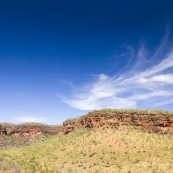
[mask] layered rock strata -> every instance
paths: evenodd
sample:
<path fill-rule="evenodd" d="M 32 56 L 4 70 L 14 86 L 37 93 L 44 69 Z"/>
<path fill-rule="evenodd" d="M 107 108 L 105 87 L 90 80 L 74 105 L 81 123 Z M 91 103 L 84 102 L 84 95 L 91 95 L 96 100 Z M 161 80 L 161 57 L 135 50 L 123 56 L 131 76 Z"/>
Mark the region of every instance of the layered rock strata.
<path fill-rule="evenodd" d="M 138 110 L 115 110 L 107 109 L 105 110 L 93 111 L 84 116 L 75 119 L 71 119 L 64 122 L 63 121 L 63 125 L 51 126 L 46 125 L 37 123 L 28 123 L 16 125 L 8 124 L 8 123 L 0 125 L 0 134 L 3 135 L 11 135 L 15 137 L 25 136 L 29 136 L 43 134 L 53 135 L 62 132 L 65 134 L 67 134 L 78 129 L 83 128 L 103 127 L 101 126 L 116 128 L 121 125 L 131 125 L 146 132 L 173 133 L 173 112 L 162 111 Z"/>
<path fill-rule="evenodd" d="M 15 137 L 24 136 L 28 136 L 44 134 L 52 135 L 57 134 L 61 131 L 62 131 L 62 126 L 59 125 L 55 126 L 50 126 L 42 124 L 34 123 L 27 123 L 23 124 L 15 125 L 14 124 L 12 125 L 8 124 L 0 125 L 0 134 L 11 135 Z"/>
<path fill-rule="evenodd" d="M 77 119 L 68 120 L 63 123 L 63 130 L 64 134 L 66 134 L 77 129 L 82 128 L 88 128 L 104 126 L 111 127 L 115 127 L 115 128 L 120 125 L 132 125 L 139 129 L 143 130 L 147 132 L 154 132 L 169 133 L 173 133 L 173 113 L 169 112 L 161 112 L 161 115 L 159 112 L 145 111 L 130 111 L 114 112 L 110 110 L 111 111 L 96 111 L 92 112 L 87 115 Z"/>

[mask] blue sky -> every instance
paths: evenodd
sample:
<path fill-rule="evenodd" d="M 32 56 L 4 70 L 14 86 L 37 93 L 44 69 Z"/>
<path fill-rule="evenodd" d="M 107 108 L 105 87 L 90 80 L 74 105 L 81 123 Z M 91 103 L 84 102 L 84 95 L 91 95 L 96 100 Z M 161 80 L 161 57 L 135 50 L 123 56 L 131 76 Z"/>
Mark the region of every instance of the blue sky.
<path fill-rule="evenodd" d="M 47 1 L 21 0 L 0 0 L 0 122 L 20 123 L 29 121 L 46 123 L 47 124 L 60 124 L 66 119 L 79 116 L 84 114 L 91 110 L 105 108 L 149 109 L 154 109 L 173 110 L 173 36 L 172 32 L 173 26 L 173 13 L 171 0 L 160 1 L 138 0 L 121 0 L 116 1 L 112 0 L 95 0 L 91 1 L 87 0 L 64 0 L 66 1 L 52 0 Z"/>

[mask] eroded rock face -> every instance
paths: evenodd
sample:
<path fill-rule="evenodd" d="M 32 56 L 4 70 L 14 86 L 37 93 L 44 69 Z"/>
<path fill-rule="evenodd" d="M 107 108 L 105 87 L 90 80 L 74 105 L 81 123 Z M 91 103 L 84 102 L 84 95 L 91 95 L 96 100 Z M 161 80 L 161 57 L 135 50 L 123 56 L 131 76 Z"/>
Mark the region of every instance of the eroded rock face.
<path fill-rule="evenodd" d="M 61 131 L 62 131 L 62 126 L 59 125 L 55 126 L 51 126 L 35 123 L 24 123 L 26 124 L 12 125 L 11 124 L 11 128 L 9 124 L 8 123 L 8 127 L 5 123 L 4 128 L 1 124 L 0 127 L 0 134 L 11 135 L 15 137 L 24 136 L 28 136 L 44 134 L 52 135 L 57 134 Z M 8 128 L 8 134 L 7 132 L 6 128 L 7 130 Z"/>
<path fill-rule="evenodd" d="M 6 135 L 7 133 L 7 132 L 4 127 L 3 128 L 0 124 L 0 132 L 1 136 L 2 134 Z"/>
<path fill-rule="evenodd" d="M 146 132 L 153 132 L 168 133 L 172 133 L 173 131 L 173 114 L 168 113 L 163 115 L 162 114 L 152 113 L 146 114 L 146 111 L 141 111 L 133 113 L 134 112 L 128 112 L 128 111 L 123 113 L 118 112 L 104 111 L 106 112 L 95 111 L 83 117 L 76 119 L 65 121 L 63 124 L 63 130 L 64 134 L 66 134 L 77 129 L 82 128 L 88 128 L 104 126 L 115 128 L 120 125 L 132 125 L 136 127 L 138 129 L 140 129 Z"/>
<path fill-rule="evenodd" d="M 62 131 L 62 126 L 58 125 L 54 126 L 52 126 L 36 123 L 27 123 L 15 125 L 16 124 L 5 123 L 1 123 L 0 126 L 0 149 L 5 149 L 14 146 L 25 146 L 33 144 L 39 141 L 43 141 L 45 140 L 47 135 L 53 135 L 57 134 Z"/>
<path fill-rule="evenodd" d="M 11 135 L 17 137 L 21 136 L 25 136 L 38 135 L 43 133 L 42 129 L 41 128 L 36 126 L 34 127 L 30 126 L 32 127 L 25 126 L 20 127 L 22 128 L 17 129 L 17 131 L 15 130 L 11 132 Z"/>
<path fill-rule="evenodd" d="M 11 129 L 10 125 L 6 124 L 6 128 L 5 126 L 0 125 L 0 134 L 7 134 L 12 135 L 16 137 L 20 137 L 23 136 L 25 137 L 34 135 L 45 134 L 53 135 L 62 132 L 65 134 L 67 134 L 80 128 L 89 128 L 105 126 L 107 127 L 116 128 L 120 125 L 131 125 L 137 128 L 146 132 L 172 133 L 173 133 L 173 113 L 165 112 L 160 113 L 158 112 L 153 113 L 149 111 L 115 111 L 107 110 L 105 111 L 95 111 L 91 112 L 84 116 L 76 119 L 68 120 L 64 122 L 63 121 L 63 126 L 50 126 L 41 124 L 33 123 L 23 124 L 17 125 L 13 125 L 13 128 Z"/>

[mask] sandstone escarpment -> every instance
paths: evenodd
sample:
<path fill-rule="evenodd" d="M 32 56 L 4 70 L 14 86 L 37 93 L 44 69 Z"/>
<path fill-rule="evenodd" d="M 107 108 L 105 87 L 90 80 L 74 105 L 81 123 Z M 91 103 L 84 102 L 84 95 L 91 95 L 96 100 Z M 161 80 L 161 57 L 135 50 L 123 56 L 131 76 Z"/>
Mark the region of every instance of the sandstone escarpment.
<path fill-rule="evenodd" d="M 64 122 L 63 121 L 63 125 L 52 126 L 36 123 L 28 123 L 16 125 L 12 124 L 5 123 L 0 125 L 0 134 L 6 135 L 10 135 L 16 137 L 26 136 L 30 136 L 44 134 L 52 135 L 57 134 L 60 132 L 67 134 L 78 129 L 83 128 L 101 127 L 104 126 L 114 128 L 116 128 L 121 125 L 131 125 L 138 129 L 140 129 L 146 132 L 172 133 L 173 133 L 173 112 L 154 110 L 126 110 L 108 109 L 105 109 L 101 110 L 93 111 L 84 116 L 77 118 L 68 120 Z"/>
<path fill-rule="evenodd" d="M 50 126 L 42 124 L 36 123 L 30 123 L 18 124 L 18 125 L 6 123 L 2 123 L 0 126 L 0 148 L 4 148 L 3 149 L 14 146 L 24 146 L 33 144 L 39 141 L 43 141 L 45 140 L 47 135 L 53 135 L 57 134 L 62 131 L 62 126 L 59 125 L 55 126 Z"/>
<path fill-rule="evenodd" d="M 115 128 L 120 125 L 132 125 L 139 129 L 143 130 L 147 132 L 155 132 L 168 133 L 172 133 L 173 131 L 173 112 L 163 111 L 154 111 L 148 110 L 144 111 L 134 110 L 117 110 L 105 109 L 103 110 L 90 112 L 89 114 L 79 118 L 65 121 L 63 124 L 63 130 L 64 134 L 66 134 L 77 129 L 82 128 L 88 128 L 104 126 Z"/>
<path fill-rule="evenodd" d="M 58 134 L 61 130 L 62 132 L 62 126 L 58 125 L 54 126 L 50 126 L 42 124 L 36 123 L 26 123 L 17 125 L 5 123 L 1 125 L 0 126 L 0 134 L 9 135 L 16 136 L 14 137 L 24 136 L 28 136 L 44 134 L 51 135 Z"/>

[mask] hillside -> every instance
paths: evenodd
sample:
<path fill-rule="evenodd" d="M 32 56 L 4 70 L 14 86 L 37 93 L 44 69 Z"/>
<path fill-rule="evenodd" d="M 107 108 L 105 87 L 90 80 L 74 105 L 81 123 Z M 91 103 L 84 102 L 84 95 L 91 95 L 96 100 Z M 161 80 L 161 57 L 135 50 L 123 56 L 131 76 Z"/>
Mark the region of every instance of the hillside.
<path fill-rule="evenodd" d="M 56 125 L 52 126 L 38 123 L 30 123 L 16 124 L 4 123 L 0 123 L 0 148 L 3 149 L 8 148 L 12 146 L 19 146 L 30 145 L 35 143 L 39 141 L 43 141 L 45 140 L 47 136 L 49 136 L 57 134 L 61 131 L 62 131 L 62 126 L 60 125 Z"/>
<path fill-rule="evenodd" d="M 92 173 L 101 172 L 109 173 L 113 172 L 132 173 L 147 173 L 151 172 L 161 173 L 165 172 L 169 173 L 173 173 L 173 168 L 172 164 L 173 160 L 173 136 L 172 127 L 173 113 L 164 111 L 152 111 L 122 110 L 111 110 L 106 109 L 98 111 L 94 111 L 84 116 L 78 118 L 65 121 L 59 131 L 53 135 L 47 135 L 42 142 L 42 137 L 46 135 L 46 131 L 42 131 L 41 135 L 31 134 L 27 136 L 38 139 L 36 143 L 30 146 L 16 147 L 16 145 L 8 149 L 0 149 L 0 172 L 21 172 L 36 173 L 34 172 L 51 173 L 81 172 Z M 12 136 L 16 139 L 25 136 L 23 131 L 18 137 Z M 9 136 L 4 134 L 3 135 L 4 137 Z M 10 133 L 11 135 L 15 133 Z"/>

